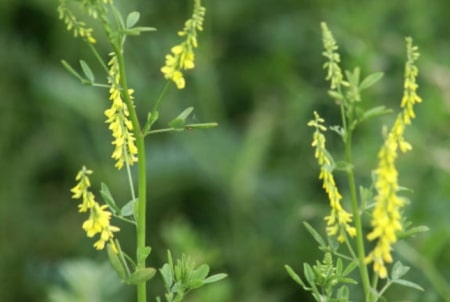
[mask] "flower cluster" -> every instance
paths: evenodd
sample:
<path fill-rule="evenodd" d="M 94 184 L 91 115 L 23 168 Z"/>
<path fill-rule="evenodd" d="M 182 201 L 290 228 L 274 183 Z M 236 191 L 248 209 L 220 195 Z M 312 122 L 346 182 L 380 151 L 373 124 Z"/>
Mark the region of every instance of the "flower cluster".
<path fill-rule="evenodd" d="M 79 36 L 84 39 L 88 42 L 92 44 L 96 43 L 96 39 L 92 36 L 93 29 L 88 27 L 85 22 L 79 21 L 69 8 L 67 6 L 67 0 L 59 0 L 59 5 L 57 9 L 59 14 L 59 18 L 63 20 L 66 25 L 67 31 L 73 31 L 75 37 Z"/>
<path fill-rule="evenodd" d="M 421 102 L 421 98 L 416 93 L 417 88 L 416 79 L 418 72 L 415 62 L 419 56 L 417 47 L 413 46 L 411 38 L 407 38 L 407 61 L 405 67 L 405 72 L 404 93 L 401 104 L 403 110 L 397 117 L 378 154 L 379 161 L 378 166 L 375 171 L 376 178 L 375 187 L 377 191 L 375 198 L 375 207 L 372 215 L 372 219 L 371 223 L 373 228 L 372 232 L 368 234 L 367 238 L 372 241 L 377 240 L 375 248 L 368 256 L 366 260 L 369 263 L 374 262 L 374 271 L 382 278 L 387 277 L 387 270 L 385 264 L 393 261 L 391 253 L 391 247 L 397 240 L 397 232 L 402 230 L 401 217 L 400 209 L 405 205 L 404 199 L 397 195 L 399 189 L 398 178 L 398 173 L 395 166 L 395 161 L 398 155 L 398 150 L 405 152 L 413 148 L 403 137 L 405 126 L 408 125 L 415 116 L 413 109 L 414 104 Z"/>
<path fill-rule="evenodd" d="M 110 99 L 112 102 L 110 109 L 105 110 L 105 114 L 107 118 L 106 123 L 109 123 L 109 127 L 115 140 L 111 143 L 116 146 L 111 157 L 116 160 L 115 168 L 121 169 L 125 163 L 132 165 L 139 160 L 136 156 L 138 152 L 135 142 L 135 138 L 133 132 L 133 125 L 129 118 L 129 111 L 126 104 L 123 100 L 120 85 L 120 77 L 119 66 L 116 55 L 112 53 L 112 57 L 108 63 L 110 67 L 108 81 L 110 85 Z M 131 98 L 132 98 L 133 89 L 129 89 L 128 92 Z"/>
<path fill-rule="evenodd" d="M 326 79 L 331 81 L 331 90 L 339 89 L 341 85 L 344 86 L 348 86 L 348 83 L 344 81 L 343 76 L 341 69 L 339 65 L 340 61 L 340 56 L 337 52 L 338 46 L 331 32 L 327 27 L 326 23 L 322 22 L 321 24 L 323 40 L 323 45 L 325 50 L 322 54 L 329 60 L 323 64 L 323 68 L 327 70 L 327 74 Z"/>
<path fill-rule="evenodd" d="M 195 0 L 193 16 L 188 20 L 185 23 L 184 29 L 178 33 L 179 36 L 186 37 L 185 41 L 171 48 L 171 54 L 166 55 L 165 60 L 166 58 L 165 65 L 160 69 L 166 79 L 172 80 L 176 85 L 178 89 L 183 89 L 185 86 L 185 80 L 182 71 L 194 68 L 194 48 L 197 48 L 198 44 L 197 39 L 197 31 L 203 31 L 203 23 L 206 10 L 201 4 L 201 0 Z"/>
<path fill-rule="evenodd" d="M 88 219 L 83 223 L 82 227 L 90 238 L 100 233 L 100 239 L 94 243 L 94 247 L 99 250 L 103 249 L 107 242 L 111 243 L 114 248 L 116 244 L 113 242 L 114 232 L 121 230 L 117 227 L 110 225 L 111 214 L 112 213 L 106 210 L 107 205 L 100 206 L 95 200 L 94 194 L 89 189 L 91 185 L 89 175 L 93 173 L 92 170 L 88 170 L 84 165 L 81 170 L 77 174 L 75 179 L 79 182 L 70 190 L 73 193 L 72 198 L 82 200 L 78 207 L 80 213 L 89 211 L 90 214 Z"/>
<path fill-rule="evenodd" d="M 325 217 L 327 224 L 327 231 L 328 235 L 333 236 L 339 234 L 337 239 L 340 243 L 345 241 L 346 232 L 352 237 L 356 235 L 356 231 L 355 227 L 351 226 L 352 219 L 351 214 L 344 210 L 340 202 L 342 197 L 338 190 L 332 173 L 334 164 L 331 156 L 327 151 L 325 145 L 325 136 L 321 133 L 327 130 L 323 124 L 324 120 L 314 111 L 315 119 L 308 122 L 308 126 L 314 127 L 315 131 L 313 135 L 313 139 L 312 146 L 315 147 L 315 158 L 317 159 L 320 166 L 320 170 L 319 179 L 323 180 L 323 187 L 327 194 L 330 201 L 331 212 L 329 216 Z"/>

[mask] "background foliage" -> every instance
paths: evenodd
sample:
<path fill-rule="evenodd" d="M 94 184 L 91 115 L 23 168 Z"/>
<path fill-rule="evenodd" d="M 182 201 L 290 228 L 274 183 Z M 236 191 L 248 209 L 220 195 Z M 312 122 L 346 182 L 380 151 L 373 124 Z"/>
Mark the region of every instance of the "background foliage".
<path fill-rule="evenodd" d="M 383 81 L 363 96 L 368 108 L 381 103 L 396 110 L 401 99 L 404 56 L 404 36 L 411 35 L 421 50 L 419 92 L 425 102 L 417 107 L 418 118 L 405 134 L 415 148 L 400 160 L 401 184 L 412 189 L 407 214 L 417 224 L 427 224 L 432 230 L 400 246 L 398 258 L 412 267 L 410 278 L 428 290 L 424 293 L 390 290 L 389 297 L 394 301 L 442 301 L 431 272 L 437 270 L 444 280 L 450 280 L 450 195 L 450 42 L 447 13 L 450 9 L 450 1 L 440 0 L 431 3 L 424 1 L 341 1 L 315 0 L 299 1 L 230 0 L 204 2 L 207 9 L 205 31 L 201 34 L 196 70 L 188 75 L 188 87 L 183 91 L 171 90 L 160 116 L 169 118 L 188 106 L 195 106 L 195 118 L 197 122 L 217 121 L 221 125 L 213 130 L 154 136 L 149 140 L 149 241 L 153 248 L 150 262 L 159 267 L 169 247 L 176 255 L 187 251 L 195 260 L 210 262 L 213 272 L 228 272 L 229 278 L 198 293 L 192 301 L 304 301 L 308 299 L 283 270 L 285 262 L 299 269 L 303 262 L 323 257 L 301 223 L 305 220 L 321 229 L 328 202 L 317 178 L 318 171 L 310 144 L 312 132 L 306 125 L 314 110 L 320 111 L 330 125 L 337 121 L 339 112 L 326 93 L 319 22 L 326 21 L 337 38 L 346 70 L 359 64 L 364 75 L 376 71 L 386 72 Z M 127 195 L 125 177 L 113 168 L 109 133 L 104 124 L 103 110 L 108 106 L 107 92 L 82 86 L 64 71 L 59 62 L 62 58 L 75 65 L 80 57 L 95 62 L 81 41 L 72 37 L 57 18 L 56 2 L 45 0 L 3 0 L 0 4 L 0 301 L 45 301 L 50 286 L 65 281 L 61 268 L 66 261 L 88 257 L 102 263 L 106 257 L 92 248 L 81 229 L 82 218 L 69 194 L 75 173 L 83 163 L 95 170 L 93 182 L 105 181 L 124 200 Z M 159 69 L 170 46 L 177 41 L 176 32 L 190 13 L 190 1 L 121 1 L 125 11 L 140 10 L 143 25 L 155 26 L 159 31 L 129 40 L 127 62 L 139 107 L 150 107 L 165 82 Z M 382 137 L 380 123 L 372 121 L 356 132 L 355 151 L 359 181 L 368 184 Z M 337 137 L 328 137 L 328 146 L 339 159 L 342 146 Z M 124 225 L 120 234 L 122 242 L 134 240 L 133 232 Z M 150 293 L 161 294 L 161 284 L 155 284 Z M 389 125 L 394 115 L 382 119 Z M 127 300 L 134 300 L 132 291 Z"/>

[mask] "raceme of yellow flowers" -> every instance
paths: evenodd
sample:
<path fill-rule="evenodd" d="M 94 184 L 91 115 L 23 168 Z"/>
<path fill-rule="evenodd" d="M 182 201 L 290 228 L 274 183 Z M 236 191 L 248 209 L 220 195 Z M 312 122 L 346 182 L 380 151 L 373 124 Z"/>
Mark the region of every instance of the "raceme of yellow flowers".
<path fill-rule="evenodd" d="M 113 240 L 114 236 L 114 232 L 119 232 L 119 228 L 110 224 L 112 212 L 106 211 L 107 205 L 101 205 L 95 201 L 95 196 L 89 189 L 91 185 L 89 177 L 93 172 L 84 166 L 77 174 L 76 177 L 77 184 L 70 190 L 73 193 L 72 198 L 77 199 L 81 199 L 81 202 L 78 207 L 80 213 L 87 212 L 89 211 L 89 218 L 83 223 L 82 227 L 90 238 L 95 236 L 96 234 L 100 234 L 100 238 L 94 243 L 94 247 L 99 250 L 104 249 L 105 243 L 109 242 L 115 251 L 116 249 L 115 244 Z"/>
<path fill-rule="evenodd" d="M 166 55 L 165 60 L 166 58 L 165 65 L 160 69 L 166 79 L 173 81 L 176 85 L 178 89 L 183 89 L 186 85 L 182 70 L 186 70 L 193 69 L 195 65 L 194 63 L 195 59 L 194 48 L 197 48 L 198 44 L 197 39 L 197 31 L 203 31 L 203 23 L 206 10 L 202 5 L 200 0 L 195 0 L 193 14 L 191 18 L 185 22 L 184 29 L 177 34 L 181 37 L 186 37 L 186 39 L 181 43 L 171 48 L 171 53 Z"/>
<path fill-rule="evenodd" d="M 372 232 L 368 234 L 367 238 L 372 241 L 377 240 L 376 246 L 366 259 L 367 262 L 374 262 L 374 270 L 382 278 L 387 277 L 387 270 L 385 264 L 393 261 L 391 253 L 391 247 L 397 240 L 396 233 L 402 230 L 402 219 L 400 210 L 405 204 L 404 199 L 396 194 L 399 190 L 398 177 L 398 173 L 395 166 L 395 161 L 398 155 L 398 151 L 405 152 L 412 149 L 411 145 L 405 141 L 403 135 L 406 125 L 409 125 L 415 116 L 413 109 L 414 105 L 422 101 L 416 92 L 418 86 L 416 82 L 416 78 L 418 74 L 418 69 L 414 62 L 419 58 L 418 48 L 412 44 L 412 39 L 407 37 L 407 61 L 405 65 L 405 71 L 404 92 L 401 104 L 402 112 L 399 113 L 378 154 L 379 161 L 378 166 L 375 171 L 376 177 L 375 187 L 377 191 L 375 198 L 375 208 L 372 214 L 372 219 L 371 223 L 373 227 Z"/>
<path fill-rule="evenodd" d="M 308 126 L 315 127 L 315 131 L 313 135 L 313 139 L 312 146 L 315 147 L 315 156 L 320 166 L 320 170 L 319 179 L 323 180 L 323 187 L 327 194 L 330 202 L 331 211 L 330 215 L 325 217 L 327 224 L 327 235 L 334 236 L 339 233 L 337 238 L 339 242 L 344 242 L 346 237 L 345 232 L 346 232 L 352 237 L 356 236 L 356 231 L 355 227 L 351 226 L 352 218 L 351 214 L 344 210 L 340 202 L 342 197 L 338 190 L 332 173 L 334 164 L 330 154 L 327 151 L 325 145 L 325 136 L 321 133 L 327 129 L 323 125 L 324 120 L 314 111 L 315 119 L 308 122 Z"/>

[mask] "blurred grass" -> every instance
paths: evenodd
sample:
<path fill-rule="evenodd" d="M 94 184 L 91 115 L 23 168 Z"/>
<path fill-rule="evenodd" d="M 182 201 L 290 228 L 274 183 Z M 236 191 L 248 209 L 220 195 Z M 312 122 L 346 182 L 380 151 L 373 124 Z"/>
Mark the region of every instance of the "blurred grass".
<path fill-rule="evenodd" d="M 425 101 L 417 109 L 417 119 L 405 134 L 415 149 L 400 160 L 401 185 L 413 188 L 407 213 L 414 223 L 428 225 L 432 230 L 408 242 L 448 282 L 450 278 L 450 221 L 447 216 L 450 211 L 450 90 L 450 41 L 447 18 L 450 2 L 442 0 L 432 2 L 418 1 L 291 1 L 205 1 L 207 8 L 205 31 L 201 35 L 196 69 L 188 75 L 185 91 L 171 90 L 161 113 L 160 127 L 187 106 L 195 106 L 195 121 L 218 121 L 220 126 L 212 130 L 155 136 L 149 140 L 149 241 L 153 248 L 150 263 L 158 267 L 165 258 L 165 249 L 170 248 L 178 255 L 184 251 L 209 262 L 214 272 L 228 272 L 228 280 L 191 297 L 192 301 L 307 301 L 309 297 L 289 279 L 283 268 L 285 262 L 296 268 L 321 256 L 302 224 L 303 219 L 323 230 L 323 217 L 327 210 L 327 200 L 317 180 L 317 170 L 310 145 L 311 135 L 306 123 L 317 109 L 331 125 L 339 120 L 337 109 L 326 93 L 319 22 L 326 21 L 336 36 L 346 70 L 360 65 L 363 75 L 381 70 L 386 74 L 381 83 L 363 96 L 368 107 L 382 104 L 397 110 L 401 98 L 404 57 L 404 36 L 411 35 L 421 50 L 419 92 Z M 127 195 L 124 175 L 114 170 L 110 157 L 110 134 L 104 126 L 103 110 L 108 106 L 106 92 L 82 86 L 65 73 L 59 62 L 63 58 L 75 65 L 79 59 L 93 60 L 82 43 L 71 36 L 57 18 L 55 2 L 42 0 L 0 1 L 0 219 L 0 301 L 44 301 L 56 265 L 62 261 L 87 257 L 103 260 L 105 255 L 95 252 L 81 230 L 82 220 L 68 191 L 78 168 L 84 164 L 95 170 L 93 182 L 105 181 L 124 202 Z M 128 68 L 143 118 L 164 84 L 159 68 L 163 63 L 165 53 L 177 40 L 176 33 L 191 9 L 187 1 L 122 1 L 125 10 L 141 10 L 143 24 L 158 27 L 158 32 L 132 39 L 128 43 Z M 373 121 L 362 126 L 355 139 L 355 151 L 361 183 L 368 184 L 382 137 L 380 123 Z M 423 270 L 423 264 L 401 252 L 399 257 L 412 267 L 409 277 L 427 289 L 425 293 L 412 292 L 407 301 L 443 301 Z M 122 225 L 123 245 L 134 242 L 133 229 Z M 339 159 L 341 147 L 337 138 L 328 137 L 330 148 Z M 393 301 L 405 292 L 400 288 L 393 288 L 389 294 Z M 151 291 L 156 294 L 162 284 L 156 284 Z M 393 115 L 381 120 L 389 125 Z"/>

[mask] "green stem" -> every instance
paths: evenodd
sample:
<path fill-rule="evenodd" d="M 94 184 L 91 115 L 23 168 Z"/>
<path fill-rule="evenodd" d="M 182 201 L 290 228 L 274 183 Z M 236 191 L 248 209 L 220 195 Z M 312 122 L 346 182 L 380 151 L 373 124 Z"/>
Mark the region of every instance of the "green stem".
<path fill-rule="evenodd" d="M 165 85 L 154 106 L 152 112 L 152 114 L 156 113 L 159 109 L 159 107 L 169 87 L 171 83 L 171 81 L 169 80 L 167 80 Z"/>
<path fill-rule="evenodd" d="M 123 55 L 121 49 L 118 47 L 114 47 L 118 62 L 120 77 L 120 83 L 125 102 L 128 108 L 130 115 L 130 119 L 133 126 L 133 131 L 136 141 L 136 146 L 138 150 L 138 205 L 136 221 L 137 235 L 137 261 L 136 270 L 143 269 L 147 266 L 145 262 L 146 258 L 141 256 L 146 246 L 146 167 L 146 163 L 144 137 L 141 132 L 141 128 L 137 116 L 137 114 L 128 90 L 127 80 Z M 147 302 L 146 280 L 137 284 L 137 302 Z"/>
<path fill-rule="evenodd" d="M 361 218 L 359 210 L 356 187 L 355 183 L 355 179 L 353 171 L 353 167 L 346 170 L 347 174 L 350 190 L 352 209 L 354 219 L 354 223 L 357 231 L 356 234 L 356 238 L 357 252 L 359 263 L 359 268 L 364 291 L 365 297 L 365 301 L 369 302 L 372 301 L 372 296 L 370 283 L 368 271 L 365 262 L 365 251 L 363 233 Z M 347 163 L 352 164 L 351 140 L 352 132 L 347 127 L 345 130 L 345 147 L 346 159 Z"/>
<path fill-rule="evenodd" d="M 107 75 L 108 73 L 108 68 L 107 66 L 96 49 L 91 43 L 87 43 L 87 44 L 90 48 L 96 58 L 106 73 Z"/>

